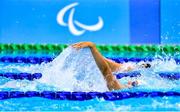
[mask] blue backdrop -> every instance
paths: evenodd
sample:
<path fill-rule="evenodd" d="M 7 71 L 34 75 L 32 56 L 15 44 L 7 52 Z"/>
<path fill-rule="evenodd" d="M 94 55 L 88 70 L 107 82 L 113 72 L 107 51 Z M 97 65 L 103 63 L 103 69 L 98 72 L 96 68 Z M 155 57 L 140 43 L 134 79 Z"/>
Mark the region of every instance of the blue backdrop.
<path fill-rule="evenodd" d="M 159 6 L 160 4 L 160 0 L 130 0 L 130 27 L 131 43 L 160 43 L 160 10 Z"/>
<path fill-rule="evenodd" d="M 174 43 L 179 44 L 180 42 L 180 13 L 179 15 L 180 7 L 180 0 L 162 0 L 161 5 L 161 42 L 164 43 Z"/>
<path fill-rule="evenodd" d="M 179 34 L 179 16 L 178 12 L 179 8 L 179 0 L 173 0 L 173 2 L 170 0 L 103 0 L 95 0 L 97 1 L 89 0 L 25 0 L 0 0 L 0 42 L 3 43 L 72 43 L 80 41 L 92 41 L 96 43 L 124 44 L 139 43 L 180 43 Z M 63 9 L 65 9 L 65 13 L 60 24 L 58 24 L 57 20 L 57 16 L 59 12 L 63 12 Z M 73 34 L 73 27 L 75 31 L 83 32 L 82 34 L 78 35 Z M 77 21 L 81 23 L 87 27 L 83 27 L 75 23 L 78 22 Z M 99 27 L 99 29 L 97 25 L 101 22 L 102 23 Z M 69 6 L 69 5 L 77 4 L 73 6 Z M 94 28 L 91 26 L 97 26 Z M 64 23 L 63 25 L 62 20 Z"/>
<path fill-rule="evenodd" d="M 58 12 L 66 6 L 70 4 L 74 3 L 74 0 L 52 0 L 54 1 L 46 0 L 23 0 L 19 2 L 16 0 L 0 0 L 1 14 L 1 33 L 0 38 L 1 36 L 1 42 L 10 43 L 8 42 L 17 43 L 70 43 L 80 41 L 92 41 L 98 43 L 129 43 L 129 6 L 127 0 L 101 0 L 95 1 L 89 0 L 83 1 L 85 0 L 76 0 L 80 4 L 75 7 L 74 20 L 77 20 L 84 24 L 91 25 L 98 23 L 98 16 L 102 17 L 104 24 L 102 28 L 98 31 L 91 32 L 87 31 L 83 34 L 79 36 L 75 36 L 69 32 L 68 27 L 64 27 L 59 25 L 56 20 Z M 67 11 L 64 18 L 65 23 L 68 20 L 70 11 Z M 76 26 L 79 31 L 81 28 L 78 29 L 78 26 Z"/>

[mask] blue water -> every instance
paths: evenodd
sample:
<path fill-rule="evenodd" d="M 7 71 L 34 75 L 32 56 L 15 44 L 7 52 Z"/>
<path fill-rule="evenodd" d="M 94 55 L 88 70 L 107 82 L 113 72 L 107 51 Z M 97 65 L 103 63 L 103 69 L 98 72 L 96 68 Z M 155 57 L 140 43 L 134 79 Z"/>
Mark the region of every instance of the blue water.
<path fill-rule="evenodd" d="M 39 65 L 23 64 L 4 63 L 0 63 L 0 72 L 23 72 L 34 73 L 39 72 L 44 73 L 42 79 L 33 81 L 21 80 L 14 80 L 0 77 L 0 90 L 3 91 L 5 90 L 12 91 L 16 90 L 21 91 L 27 91 L 31 90 L 36 91 L 45 91 L 43 90 L 60 91 L 64 90 L 67 91 L 98 91 L 102 92 L 107 90 L 102 79 L 101 74 L 97 68 L 90 52 L 87 48 L 83 50 L 77 51 L 67 50 L 55 59 L 52 63 Z M 152 110 L 156 111 L 160 110 L 173 111 L 180 111 L 180 97 L 159 97 L 149 98 L 151 97 L 143 98 L 131 98 L 122 100 L 114 101 L 106 101 L 103 99 L 94 99 L 86 101 L 79 101 L 57 100 L 52 100 L 43 98 L 35 97 L 30 98 L 16 98 L 4 100 L 0 100 L 0 110 L 5 111 L 19 110 L 23 111 L 27 110 L 32 111 L 58 110 L 61 111 L 66 110 L 73 111 L 71 110 L 80 111 L 99 111 L 97 110 L 106 111 L 121 111 L 119 110 L 128 111 L 145 111 Z M 154 65 L 149 69 L 137 69 L 141 72 L 142 76 L 137 78 L 131 78 L 127 77 L 119 80 L 120 82 L 125 84 L 130 80 L 140 80 L 140 86 L 129 89 L 119 90 L 117 91 L 124 91 L 124 90 L 133 92 L 138 91 L 160 91 L 164 92 L 169 91 L 175 91 L 180 92 L 180 81 L 174 80 L 164 79 L 158 76 L 155 72 L 162 71 L 171 71 L 169 72 L 179 71 L 180 66 L 176 64 L 174 60 L 166 60 L 168 61 L 155 60 L 150 64 Z M 119 55 L 114 55 L 104 54 L 104 56 L 112 57 L 116 57 Z M 79 86 L 77 86 L 78 80 L 82 80 Z M 89 83 L 93 83 L 94 85 L 88 86 Z M 82 74 L 79 76 L 76 74 Z M 74 83 L 75 85 L 76 88 L 74 88 Z M 134 55 L 137 57 L 139 55 Z M 126 54 L 123 55 L 126 56 Z"/>
<path fill-rule="evenodd" d="M 1 100 L 0 106 L 1 110 L 22 110 L 20 111 L 27 110 L 31 111 L 35 110 L 39 111 L 46 110 L 57 110 L 61 111 L 66 110 L 74 110 L 79 111 L 77 110 L 86 111 L 104 111 L 102 110 L 110 111 L 114 110 L 118 111 L 121 110 L 125 111 L 126 110 L 130 111 L 135 110 L 147 110 L 145 111 L 152 110 L 167 110 L 172 111 L 179 110 L 179 102 L 180 98 L 167 97 L 169 98 L 163 97 L 165 98 L 134 98 L 125 100 L 115 101 L 105 101 L 102 99 L 96 99 L 88 101 L 66 101 L 52 100 L 41 98 L 28 98 L 10 99 L 2 101 Z"/>

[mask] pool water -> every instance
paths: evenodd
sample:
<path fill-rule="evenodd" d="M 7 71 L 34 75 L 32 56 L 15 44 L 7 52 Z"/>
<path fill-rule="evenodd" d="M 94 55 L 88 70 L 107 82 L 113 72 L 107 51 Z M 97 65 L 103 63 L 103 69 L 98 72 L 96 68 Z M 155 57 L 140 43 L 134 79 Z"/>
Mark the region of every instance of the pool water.
<path fill-rule="evenodd" d="M 77 51 L 75 51 L 70 48 L 61 53 L 62 54 L 58 56 L 53 54 L 53 57 L 57 56 L 53 62 L 47 64 L 43 62 L 41 65 L 37 64 L 11 63 L 0 63 L 0 73 L 10 72 L 21 73 L 21 72 L 34 73 L 43 73 L 43 78 L 32 81 L 24 80 L 17 80 L 9 79 L 4 77 L 0 77 L 0 90 L 3 91 L 61 91 L 82 91 L 86 92 L 93 91 L 104 92 L 108 90 L 102 76 L 93 59 L 89 49 L 84 49 Z M 166 111 L 180 111 L 180 97 L 169 96 L 167 97 L 149 97 L 131 98 L 113 101 L 107 101 L 102 98 L 96 98 L 91 100 L 83 101 L 56 100 L 37 97 L 23 98 L 13 98 L 0 101 L 0 110 L 5 111 L 19 110 L 23 111 L 27 110 L 32 111 L 50 111 L 57 110 L 61 111 L 65 110 L 72 111 L 119 111 L 121 110 L 126 111 L 146 111 L 150 110 L 159 111 L 157 110 Z M 133 92 L 142 91 L 146 92 L 155 91 L 159 91 L 163 92 L 170 91 L 180 92 L 180 80 L 175 80 L 165 79 L 158 76 L 156 72 L 180 72 L 180 65 L 176 64 L 175 60 L 172 58 L 166 60 L 165 58 L 170 56 L 166 56 L 162 55 L 165 60 L 156 59 L 151 62 L 152 67 L 148 69 L 141 68 L 135 69 L 142 74 L 141 77 L 126 77 L 118 80 L 122 83 L 126 83 L 130 80 L 133 81 L 137 80 L 141 83 L 139 86 L 129 89 L 117 90 L 120 91 L 128 91 Z M 117 54 L 111 54 L 103 53 L 104 56 L 109 57 L 123 57 L 127 56 L 134 57 L 138 57 L 142 54 L 136 53 L 130 55 L 125 53 Z M 34 56 L 39 57 L 47 55 L 42 54 L 30 54 L 26 55 L 27 56 Z M 148 57 L 152 57 L 156 54 L 152 54 Z M 156 57 L 162 57 L 162 56 L 154 56 Z M 133 62 L 127 62 L 131 64 Z M 175 56 L 178 57 L 178 54 Z"/>

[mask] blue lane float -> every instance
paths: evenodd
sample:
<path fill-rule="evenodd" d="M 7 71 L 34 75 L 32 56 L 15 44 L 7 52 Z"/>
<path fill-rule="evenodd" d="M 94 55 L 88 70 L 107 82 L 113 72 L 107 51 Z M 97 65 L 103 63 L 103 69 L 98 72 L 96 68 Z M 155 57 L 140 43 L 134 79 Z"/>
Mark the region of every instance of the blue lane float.
<path fill-rule="evenodd" d="M 25 92 L 19 91 L 0 91 L 0 100 L 3 100 L 13 98 L 33 97 L 40 97 L 49 99 L 60 100 L 67 100 L 78 101 L 82 101 L 94 99 L 96 98 L 99 99 L 103 98 L 105 100 L 110 101 L 121 100 L 131 98 L 136 98 L 157 97 L 179 97 L 180 95 L 180 93 L 179 92 L 171 91 L 163 92 L 159 91 L 147 92 L 142 91 L 132 92 L 125 91 L 121 92 L 74 92 L 56 91 L 45 91 L 41 92 L 35 91 L 29 91 Z"/>
<path fill-rule="evenodd" d="M 158 72 L 160 73 L 155 73 L 157 74 L 162 78 L 164 78 L 172 80 L 179 80 L 180 78 L 180 72 Z M 141 75 L 141 73 L 139 72 L 129 72 L 125 73 L 121 73 L 115 74 L 117 79 L 120 79 L 126 77 L 140 77 Z"/>
<path fill-rule="evenodd" d="M 174 59 L 177 64 L 180 64 L 180 59 L 177 58 L 169 58 L 169 59 L 166 59 L 166 58 L 164 59 L 163 58 L 123 58 L 123 57 L 119 57 L 119 58 L 109 58 L 110 59 L 118 63 L 127 63 L 127 62 L 134 62 L 137 63 L 142 61 L 144 61 L 144 62 L 152 62 L 153 60 L 156 60 L 156 59 L 162 60 L 162 61 L 169 61 L 169 60 Z M 108 58 L 108 57 L 107 57 Z"/>
<path fill-rule="evenodd" d="M 42 75 L 41 73 L 33 73 L 35 74 L 27 73 L 11 73 L 7 72 L 9 73 L 0 73 L 0 76 L 8 78 L 18 80 L 16 79 L 25 80 L 30 80 L 39 79 L 43 76 Z"/>
<path fill-rule="evenodd" d="M 40 64 L 44 62 L 45 63 L 51 62 L 54 58 L 52 57 L 31 57 L 33 56 L 29 57 L 23 57 L 21 56 L 15 57 L 3 56 L 5 57 L 0 57 L 0 62 L 9 63 L 25 63 L 36 64 Z M 150 62 L 158 58 L 120 58 L 122 57 L 118 58 L 112 58 L 106 57 L 108 58 L 112 60 L 113 60 L 118 63 L 133 62 L 137 63 L 141 61 L 148 62 Z M 180 64 L 180 59 L 176 59 L 175 57 L 174 61 L 175 60 L 177 64 Z M 162 60 L 163 62 L 163 59 L 159 59 Z M 165 59 L 168 60 L 170 59 Z"/>
<path fill-rule="evenodd" d="M 40 64 L 44 62 L 45 63 L 51 62 L 54 58 L 50 57 L 23 57 L 17 56 L 19 57 L 13 57 L 5 56 L 0 58 L 0 62 L 9 63 L 25 63 L 36 64 Z"/>
<path fill-rule="evenodd" d="M 42 75 L 41 73 L 33 73 L 35 74 L 27 73 L 11 73 L 7 72 L 9 73 L 0 73 L 0 76 L 8 78 L 17 80 L 18 79 L 23 80 L 27 79 L 25 80 L 30 80 L 39 79 L 43 76 Z M 174 72 L 160 72 L 162 73 L 157 73 L 160 77 L 165 78 L 172 80 L 179 80 L 180 78 L 180 72 L 175 73 L 177 72 L 172 73 Z M 141 75 L 141 73 L 139 72 L 129 72 L 125 73 L 121 73 L 115 74 L 116 78 L 119 79 L 126 77 L 140 77 Z"/>

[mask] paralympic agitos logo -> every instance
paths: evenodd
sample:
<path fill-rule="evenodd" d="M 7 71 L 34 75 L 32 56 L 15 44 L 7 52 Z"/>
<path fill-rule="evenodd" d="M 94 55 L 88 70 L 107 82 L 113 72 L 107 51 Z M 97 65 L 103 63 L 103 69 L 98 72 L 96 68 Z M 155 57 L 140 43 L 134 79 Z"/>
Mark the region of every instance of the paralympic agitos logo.
<path fill-rule="evenodd" d="M 92 25 L 86 25 L 76 20 L 74 20 L 74 16 L 75 8 L 73 8 L 79 4 L 77 3 L 73 3 L 71 4 L 66 6 L 58 12 L 57 17 L 57 21 L 59 25 L 66 27 L 68 27 L 69 30 L 73 35 L 78 36 L 82 35 L 83 34 L 87 31 L 97 31 L 101 29 L 102 28 L 104 23 L 103 20 L 100 16 L 98 18 L 98 22 L 96 24 Z M 70 10 L 70 13 L 68 17 L 68 21 L 66 24 L 63 19 L 64 19 L 64 17 L 65 13 L 69 10 Z M 80 28 L 82 29 L 80 30 L 79 30 L 75 27 L 78 26 Z"/>

